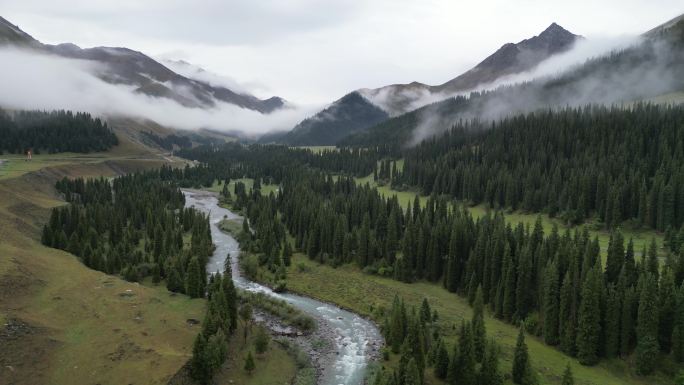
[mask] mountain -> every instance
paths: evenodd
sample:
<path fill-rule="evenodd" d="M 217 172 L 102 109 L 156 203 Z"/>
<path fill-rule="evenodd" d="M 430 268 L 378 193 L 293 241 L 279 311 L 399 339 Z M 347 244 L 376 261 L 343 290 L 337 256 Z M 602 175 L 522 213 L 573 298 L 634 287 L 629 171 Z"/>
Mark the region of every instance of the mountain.
<path fill-rule="evenodd" d="M 358 92 L 354 91 L 346 95 L 315 115 L 302 121 L 290 132 L 267 135 L 259 139 L 261 143 L 267 143 L 275 142 L 293 145 L 333 145 L 346 136 L 360 131 L 371 125 L 379 123 L 389 118 L 387 113 L 367 100 Z"/>
<path fill-rule="evenodd" d="M 330 106 L 313 117 L 301 122 L 288 133 L 282 135 L 275 140 L 289 144 L 311 144 L 330 145 L 349 135 L 359 133 L 378 123 L 377 108 L 383 111 L 390 117 L 395 117 L 430 103 L 443 100 L 455 94 L 478 88 L 496 81 L 506 76 L 531 70 L 544 60 L 556 54 L 567 51 L 581 37 L 566 30 L 553 22 L 549 27 L 537 36 L 514 43 L 508 43 L 504 45 L 469 71 L 440 85 L 432 86 L 417 82 L 406 84 L 396 84 L 374 89 L 359 89 L 347 95 L 358 94 L 366 100 L 343 98 L 333 102 Z M 269 137 L 267 141 L 272 141 L 274 137 Z M 365 119 L 370 116 L 376 119 Z"/>
<path fill-rule="evenodd" d="M 212 108 L 220 101 L 263 113 L 270 113 L 285 106 L 285 101 L 277 96 L 263 100 L 244 92 L 236 92 L 226 87 L 215 85 L 178 74 L 159 62 L 140 52 L 120 47 L 106 47 L 82 48 L 70 43 L 55 45 L 43 44 L 0 16 L 0 45 L 31 49 L 41 53 L 50 54 L 66 58 L 85 60 L 102 64 L 101 69 L 97 76 L 108 83 L 126 85 L 135 87 L 135 91 L 150 96 L 174 100 L 183 106 L 197 108 Z"/>
<path fill-rule="evenodd" d="M 540 78 L 520 84 L 499 87 L 489 91 L 471 93 L 467 96 L 461 95 L 437 102 L 387 120 L 367 129 L 345 137 L 337 144 L 344 145 L 398 145 L 415 144 L 423 139 L 442 132 L 461 119 L 496 120 L 515 114 L 544 109 L 593 104 L 616 104 L 629 105 L 643 101 L 675 103 L 681 98 L 673 97 L 684 91 L 684 46 L 684 16 L 662 25 L 644 34 L 641 40 L 628 48 L 591 59 L 556 76 Z"/>

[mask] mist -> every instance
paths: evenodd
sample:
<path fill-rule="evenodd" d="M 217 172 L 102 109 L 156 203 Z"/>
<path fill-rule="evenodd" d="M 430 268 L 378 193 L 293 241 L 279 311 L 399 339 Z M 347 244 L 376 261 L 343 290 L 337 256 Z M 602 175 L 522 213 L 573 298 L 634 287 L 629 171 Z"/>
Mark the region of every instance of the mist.
<path fill-rule="evenodd" d="M 135 87 L 119 84 L 110 84 L 100 79 L 97 75 L 105 72 L 104 64 L 91 61 L 70 59 L 14 48 L 0 49 L 0 60 L 3 64 L 3 69 L 0 73 L 0 103 L 4 108 L 36 110 L 55 110 L 59 109 L 88 112 L 101 117 L 122 116 L 152 120 L 161 125 L 179 129 L 192 130 L 203 128 L 240 133 L 247 137 L 256 137 L 268 132 L 288 130 L 306 116 L 317 110 L 321 106 L 301 106 L 289 105 L 268 115 L 216 100 L 215 107 L 205 109 L 185 107 L 172 100 L 149 96 L 136 92 Z"/>
<path fill-rule="evenodd" d="M 445 97 L 445 102 L 429 104 L 417 111 L 419 123 L 413 131 L 411 139 L 407 145 L 412 146 L 426 138 L 444 131 L 459 119 L 498 120 L 510 115 L 551 108 L 574 107 L 592 104 L 621 104 L 627 107 L 634 102 L 678 89 L 682 82 L 681 54 L 664 41 L 647 41 L 639 37 L 622 37 L 607 39 L 588 39 L 579 41 L 571 50 L 547 59 L 530 71 L 502 78 L 493 83 L 484 85 L 477 88 Z M 613 60 L 612 65 L 602 66 L 604 62 Z M 450 108 L 445 107 L 444 103 L 450 103 Z"/>

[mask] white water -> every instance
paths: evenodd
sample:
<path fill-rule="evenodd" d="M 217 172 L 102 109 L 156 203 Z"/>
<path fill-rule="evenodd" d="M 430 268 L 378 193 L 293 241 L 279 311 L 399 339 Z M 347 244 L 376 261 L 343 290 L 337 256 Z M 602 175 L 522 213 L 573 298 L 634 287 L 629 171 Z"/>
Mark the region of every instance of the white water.
<path fill-rule="evenodd" d="M 382 338 L 376 326 L 371 322 L 351 312 L 341 309 L 336 306 L 298 295 L 274 293 L 270 288 L 248 280 L 240 275 L 237 259 L 239 252 L 239 243 L 231 236 L 221 231 L 218 227 L 218 223 L 226 217 L 232 219 L 241 217 L 224 208 L 219 207 L 217 198 L 209 194 L 190 191 L 184 191 L 187 207 L 193 206 L 197 209 L 210 214 L 211 233 L 216 249 L 207 266 L 207 273 L 213 273 L 223 271 L 224 261 L 230 252 L 231 258 L 233 279 L 237 288 L 253 292 L 260 292 L 284 300 L 317 319 L 318 323 L 326 323 L 334 333 L 334 341 L 338 355 L 333 354 L 330 367 L 325 368 L 319 383 L 323 385 L 353 385 L 362 384 L 364 379 L 374 343 L 378 343 Z"/>

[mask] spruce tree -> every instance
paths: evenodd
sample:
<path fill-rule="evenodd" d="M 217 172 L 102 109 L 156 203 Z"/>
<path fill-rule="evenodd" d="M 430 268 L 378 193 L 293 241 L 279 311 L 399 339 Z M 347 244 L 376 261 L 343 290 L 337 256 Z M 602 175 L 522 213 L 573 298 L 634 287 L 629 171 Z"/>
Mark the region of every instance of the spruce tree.
<path fill-rule="evenodd" d="M 435 361 L 435 374 L 438 378 L 442 379 L 446 379 L 447 377 L 449 365 L 449 354 L 445 345 L 442 340 L 441 342 L 440 340 Z"/>
<path fill-rule="evenodd" d="M 562 385 L 574 385 L 574 379 L 571 367 L 569 363 L 568 363 L 562 377 Z"/>
<path fill-rule="evenodd" d="M 503 377 L 500 372 L 499 367 L 499 347 L 493 340 L 489 340 L 485 352 L 484 358 L 480 367 L 478 375 L 478 384 L 483 385 L 499 385 L 503 384 Z"/>
<path fill-rule="evenodd" d="M 559 313 L 560 309 L 559 298 L 559 279 L 556 265 L 553 263 L 547 267 L 545 277 L 544 303 L 544 316 L 543 331 L 544 341 L 550 345 L 557 345 L 559 342 Z"/>
<path fill-rule="evenodd" d="M 208 384 L 211 380 L 212 375 L 210 365 L 210 361 L 207 353 L 207 341 L 203 334 L 199 333 L 196 338 L 193 347 L 192 357 L 190 363 L 190 369 L 191 377 L 203 385 Z"/>
<path fill-rule="evenodd" d="M 482 287 L 478 286 L 473 307 L 473 315 L 471 323 L 472 326 L 473 338 L 474 355 L 477 362 L 481 362 L 484 356 L 486 344 L 487 343 L 484 316 L 484 308 Z"/>
<path fill-rule="evenodd" d="M 527 346 L 525 342 L 524 325 L 521 323 L 514 353 L 512 371 L 512 378 L 514 383 L 520 385 L 532 385 L 536 384 L 536 380 L 532 370 Z"/>
<path fill-rule="evenodd" d="M 677 291 L 677 298 L 675 315 L 674 320 L 674 327 L 672 335 L 672 346 L 673 356 L 676 362 L 684 362 L 684 284 Z"/>
<path fill-rule="evenodd" d="M 639 285 L 641 290 L 639 302 L 638 314 L 636 330 L 637 334 L 636 361 L 637 374 L 647 375 L 653 372 L 658 358 L 659 347 L 658 342 L 658 327 L 659 321 L 657 285 L 654 276 L 650 273 L 644 273 L 641 278 Z"/>
<path fill-rule="evenodd" d="M 247 356 L 245 360 L 244 370 L 248 372 L 251 375 L 255 368 L 255 362 L 251 351 L 249 351 Z"/>
<path fill-rule="evenodd" d="M 620 350 L 620 339 L 621 305 L 621 296 L 620 294 L 613 284 L 610 284 L 607 291 L 606 302 L 606 308 L 604 322 L 604 336 L 605 344 L 604 353 L 607 358 L 612 358 L 617 356 Z"/>
<path fill-rule="evenodd" d="M 568 355 L 574 356 L 576 343 L 575 323 L 573 311 L 573 293 L 574 289 L 572 279 L 569 272 L 567 272 L 563 281 L 563 284 L 561 288 L 559 310 L 559 335 L 560 349 Z"/>
<path fill-rule="evenodd" d="M 199 262 L 197 257 L 193 257 L 190 261 L 186 275 L 186 294 L 193 298 L 198 298 L 204 296 L 204 291 L 202 283 L 201 270 Z"/>
<path fill-rule="evenodd" d="M 577 336 L 577 356 L 581 364 L 586 365 L 595 365 L 598 361 L 599 346 L 601 329 L 600 321 L 601 309 L 600 310 L 601 273 L 595 266 L 587 275 L 584 282 L 581 293 L 581 299 L 578 317 Z"/>
<path fill-rule="evenodd" d="M 415 359 L 411 358 L 408 362 L 405 372 L 404 378 L 403 385 L 422 385 L 422 381 L 419 372 Z"/>
<path fill-rule="evenodd" d="M 262 354 L 266 352 L 270 341 L 270 337 L 267 332 L 263 328 L 259 328 L 256 335 L 255 340 L 255 348 L 257 354 Z"/>

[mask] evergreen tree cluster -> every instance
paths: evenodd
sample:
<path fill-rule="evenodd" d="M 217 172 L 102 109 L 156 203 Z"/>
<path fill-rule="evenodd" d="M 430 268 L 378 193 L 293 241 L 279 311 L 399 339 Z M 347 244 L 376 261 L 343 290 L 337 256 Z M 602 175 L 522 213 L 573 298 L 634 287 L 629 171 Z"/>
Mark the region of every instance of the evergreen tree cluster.
<path fill-rule="evenodd" d="M 42 241 L 45 245 L 67 251 L 79 257 L 88 267 L 111 274 L 120 274 L 129 281 L 138 281 L 148 276 L 152 276 L 154 283 L 166 279 L 167 288 L 172 291 L 185 293 L 193 297 L 204 297 L 206 282 L 205 266 L 213 248 L 207 216 L 193 208 L 184 208 L 184 196 L 174 184 L 162 181 L 157 171 L 123 175 L 111 181 L 104 179 L 64 179 L 56 183 L 56 188 L 71 205 L 53 208 L 49 222 L 43 228 Z"/>
<path fill-rule="evenodd" d="M 233 210 L 241 210 L 246 218 L 243 222 L 243 228 L 237 238 L 243 251 L 257 255 L 259 265 L 265 267 L 274 274 L 274 283 L 276 291 L 284 291 L 286 287 L 285 281 L 287 276 L 286 267 L 290 265 L 292 251 L 289 243 L 286 238 L 287 230 L 278 217 L 278 207 L 275 195 L 272 193 L 267 196 L 261 195 L 260 184 L 257 179 L 248 195 L 245 184 L 237 182 L 234 187 L 234 194 L 236 198 L 233 203 Z"/>
<path fill-rule="evenodd" d="M 437 324 L 437 312 L 431 312 L 428 300 L 423 300 L 421 307 L 417 312 L 415 308 L 408 314 L 403 301 L 396 296 L 382 328 L 386 342 L 393 353 L 400 354 L 400 363 L 397 370 L 377 373 L 373 385 L 416 385 L 424 383 L 425 370 L 431 367 L 436 377 L 443 380 L 450 385 L 503 385 L 503 376 L 500 371 L 499 364 L 500 349 L 494 341 L 487 339 L 484 321 L 484 307 L 481 287 L 477 293 L 473 319 L 469 322 L 462 322 L 458 339 L 450 353 Z M 525 385 L 532 385 L 532 382 L 520 382 Z M 525 370 L 531 372 L 528 362 Z"/>
<path fill-rule="evenodd" d="M 228 357 L 228 342 L 229 336 L 233 335 L 238 324 L 238 300 L 236 290 L 231 277 L 230 264 L 230 257 L 228 257 L 224 274 L 217 273 L 210 276 L 207 293 L 208 301 L 206 313 L 201 332 L 196 337 L 190 362 L 190 373 L 193 379 L 203 385 L 210 384 L 214 375 L 223 364 Z"/>
<path fill-rule="evenodd" d="M 308 149 L 283 146 L 254 144 L 248 146 L 237 143 L 228 143 L 221 146 L 200 146 L 179 151 L 178 155 L 187 159 L 196 160 L 200 162 L 198 166 L 181 169 L 168 169 L 165 176 L 177 180 L 181 187 L 209 187 L 215 180 L 238 179 L 248 176 L 253 177 L 264 177 L 269 184 L 280 184 L 285 177 L 289 177 L 292 170 L 302 168 L 306 168 L 325 171 L 329 173 L 353 175 L 361 177 L 372 173 L 381 157 L 389 155 L 386 151 L 366 149 L 327 149 L 317 152 Z"/>
<path fill-rule="evenodd" d="M 417 186 L 426 194 L 447 194 L 457 199 L 475 204 L 485 203 L 494 208 L 519 209 L 532 212 L 546 212 L 552 216 L 560 216 L 575 224 L 593 215 L 612 229 L 629 219 L 641 226 L 659 230 L 680 229 L 684 221 L 684 107 L 639 104 L 630 109 L 600 107 L 570 108 L 559 111 L 538 112 L 507 118 L 498 122 L 460 121 L 446 134 L 425 141 L 413 149 L 405 151 L 403 172 L 396 173 L 392 184 Z"/>
<path fill-rule="evenodd" d="M 105 151 L 118 144 L 118 140 L 115 134 L 108 128 L 107 124 L 87 113 L 74 113 L 70 111 L 55 111 L 51 112 L 31 111 L 19 111 L 11 113 L 0 110 L 0 153 L 5 152 L 17 154 L 22 154 L 30 150 L 37 154 L 44 152 L 50 153 L 67 152 L 89 153 L 90 152 Z"/>

